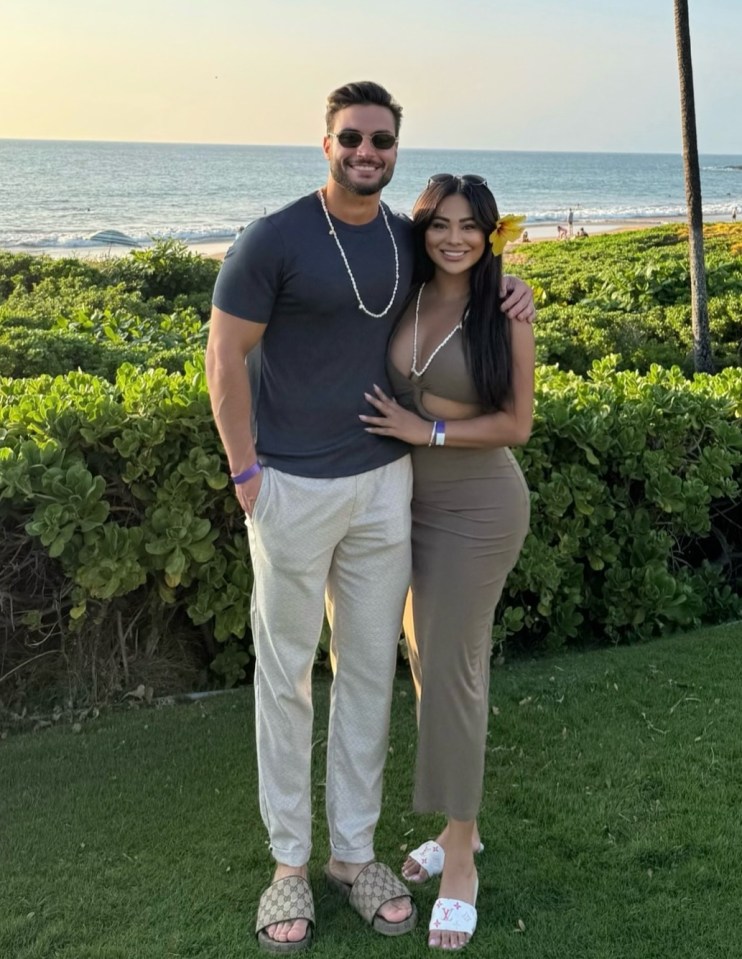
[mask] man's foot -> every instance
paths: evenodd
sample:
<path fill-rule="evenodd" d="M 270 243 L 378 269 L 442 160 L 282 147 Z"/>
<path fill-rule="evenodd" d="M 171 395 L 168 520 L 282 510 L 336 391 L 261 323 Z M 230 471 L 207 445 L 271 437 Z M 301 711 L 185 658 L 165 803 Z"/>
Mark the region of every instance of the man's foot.
<path fill-rule="evenodd" d="M 266 926 L 264 931 L 269 938 L 277 942 L 299 942 L 307 938 L 309 922 L 305 919 L 298 919 L 291 921 L 281 922 Z M 273 882 L 291 876 L 299 876 L 308 881 L 308 869 L 307 865 L 300 867 L 293 867 L 278 863 L 273 877 Z"/>
<path fill-rule="evenodd" d="M 400 923 L 412 916 L 413 908 L 411 897 L 405 896 L 389 900 L 380 906 L 377 915 L 390 923 Z M 331 856 L 327 868 L 331 875 L 342 882 L 352 886 L 358 876 L 368 863 L 360 864 L 340 862 Z"/>
<path fill-rule="evenodd" d="M 426 855 L 408 856 L 404 862 L 401 870 L 403 878 L 409 882 L 419 884 L 442 873 L 444 865 L 446 847 L 448 840 L 448 825 L 434 842 L 442 849 L 442 855 L 434 852 L 430 858 Z M 472 850 L 475 854 L 483 851 L 484 847 L 481 842 L 479 833 L 475 826 L 472 838 Z M 412 852 L 417 854 L 426 847 L 427 843 Z M 429 865 L 427 869 L 421 860 L 429 858 Z"/>
<path fill-rule="evenodd" d="M 439 897 L 434 907 L 429 928 L 428 945 L 432 948 L 448 950 L 457 950 L 463 948 L 469 941 L 476 925 L 476 900 L 478 888 L 478 879 L 473 857 L 464 856 L 460 858 L 449 853 L 442 876 Z M 448 925 L 460 928 L 444 928 Z"/>

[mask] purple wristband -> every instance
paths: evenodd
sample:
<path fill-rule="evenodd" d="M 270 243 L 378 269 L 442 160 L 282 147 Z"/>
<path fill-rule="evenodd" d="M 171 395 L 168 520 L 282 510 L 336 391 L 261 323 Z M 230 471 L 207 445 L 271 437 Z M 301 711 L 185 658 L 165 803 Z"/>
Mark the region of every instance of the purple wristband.
<path fill-rule="evenodd" d="M 253 465 L 240 473 L 232 476 L 231 477 L 232 482 L 236 485 L 240 485 L 246 482 L 262 470 L 262 465 L 257 461 Z"/>

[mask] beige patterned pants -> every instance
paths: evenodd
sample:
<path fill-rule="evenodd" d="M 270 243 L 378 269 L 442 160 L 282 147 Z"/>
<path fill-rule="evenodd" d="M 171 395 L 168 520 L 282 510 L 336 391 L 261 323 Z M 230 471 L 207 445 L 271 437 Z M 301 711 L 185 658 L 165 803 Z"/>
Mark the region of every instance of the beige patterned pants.
<path fill-rule="evenodd" d="M 269 834 L 272 855 L 279 862 L 298 867 L 309 860 L 311 849 L 311 798 L 310 775 L 313 712 L 311 692 L 311 674 L 326 607 L 332 631 L 331 658 L 333 673 L 327 750 L 326 803 L 332 855 L 342 861 L 359 863 L 373 859 L 373 835 L 380 811 L 383 768 L 386 754 L 392 687 L 403 606 L 410 575 L 410 522 L 411 468 L 409 455 L 386 466 L 355 476 L 327 479 L 300 477 L 265 468 L 252 519 L 247 524 L 255 580 L 252 598 L 252 627 L 256 656 L 255 686 L 257 750 L 261 815 Z"/>

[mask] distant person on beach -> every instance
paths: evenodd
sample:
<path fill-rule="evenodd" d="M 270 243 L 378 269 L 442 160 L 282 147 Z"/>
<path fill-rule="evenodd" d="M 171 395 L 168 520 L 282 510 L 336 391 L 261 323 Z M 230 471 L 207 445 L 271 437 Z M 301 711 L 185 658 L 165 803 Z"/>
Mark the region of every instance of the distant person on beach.
<path fill-rule="evenodd" d="M 522 243 L 526 243 L 530 242 L 529 239 L 528 231 L 524 231 L 521 240 Z"/>
<path fill-rule="evenodd" d="M 561 225 L 557 225 L 557 239 L 562 240 L 567 239 L 569 234 L 566 228 Z"/>
<path fill-rule="evenodd" d="M 577 238 L 588 238 L 589 235 L 584 228 L 585 227 L 580 227 L 577 232 L 576 235 Z"/>
<path fill-rule="evenodd" d="M 414 206 L 413 221 L 419 254 L 415 276 L 418 286 L 391 338 L 387 368 L 396 400 L 369 386 L 368 397 L 378 415 L 361 417 L 375 432 L 411 443 L 413 467 L 412 532 L 412 585 L 403 620 L 418 703 L 418 731 L 414 807 L 420 813 L 445 813 L 448 823 L 441 834 L 409 853 L 402 874 L 412 883 L 442 875 L 429 933 L 430 947 L 460 950 L 476 929 L 477 870 L 473 858 L 481 847 L 477 824 L 482 795 L 489 707 L 488 701 L 493 618 L 507 576 L 517 560 L 529 525 L 529 493 L 520 469 L 508 447 L 525 443 L 530 435 L 533 408 L 535 347 L 532 327 L 505 317 L 497 297 L 506 229 L 519 229 L 510 217 L 501 218 L 494 197 L 483 177 L 434 175 Z"/>
<path fill-rule="evenodd" d="M 328 96 L 323 149 L 330 168 L 326 186 L 249 225 L 227 253 L 216 283 L 206 357 L 207 380 L 214 417 L 227 454 L 237 498 L 245 513 L 253 569 L 252 634 L 255 650 L 256 733 L 261 812 L 276 864 L 273 882 L 261 896 L 256 926 L 259 947 L 272 952 L 296 951 L 312 944 L 315 908 L 308 880 L 312 818 L 310 771 L 312 744 L 311 674 L 326 607 L 331 629 L 330 658 L 333 669 L 325 791 L 331 850 L 325 878 L 378 933 L 397 936 L 413 928 L 418 917 L 408 890 L 386 866 L 374 861 L 373 838 L 379 814 L 393 680 L 402 612 L 410 575 L 411 464 L 407 444 L 360 430 L 358 416 L 374 408 L 359 402 L 359 384 L 374 383 L 390 393 L 385 361 L 388 337 L 412 280 L 413 247 L 410 220 L 393 214 L 379 198 L 394 172 L 402 109 L 380 85 L 364 81 L 340 87 Z M 520 280 L 506 280 L 501 307 L 510 317 L 530 320 L 534 314 L 532 293 Z M 249 353 L 250 379 L 244 374 Z"/>
<path fill-rule="evenodd" d="M 568 226 L 569 236 L 571 237 L 573 233 L 573 228 L 574 216 L 573 209 L 569 207 L 568 218 Z"/>
<path fill-rule="evenodd" d="M 735 205 L 732 211 L 732 213 L 731 217 L 732 221 L 736 221 L 737 217 L 738 207 L 739 206 Z"/>

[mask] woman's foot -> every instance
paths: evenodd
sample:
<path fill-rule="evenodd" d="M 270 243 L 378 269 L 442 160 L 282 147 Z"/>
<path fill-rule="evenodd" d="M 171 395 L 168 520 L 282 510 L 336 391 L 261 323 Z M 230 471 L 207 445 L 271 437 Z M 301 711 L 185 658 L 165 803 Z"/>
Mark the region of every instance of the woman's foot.
<path fill-rule="evenodd" d="M 401 870 L 403 878 L 407 881 L 413 883 L 424 883 L 430 878 L 442 872 L 443 866 L 428 871 L 422 863 L 408 856 L 404 862 Z M 475 826 L 472 836 L 472 852 L 476 854 L 482 851 L 483 847 L 478 830 Z M 449 837 L 449 828 L 447 825 L 435 841 L 442 849 L 444 854 Z M 434 861 L 441 857 L 434 857 Z"/>
<path fill-rule="evenodd" d="M 296 920 L 272 924 L 264 928 L 267 936 L 277 942 L 298 942 L 304 940 L 307 935 L 309 922 L 305 919 L 296 919 Z M 273 882 L 291 876 L 299 876 L 308 880 L 308 869 L 306 865 L 299 867 L 293 867 L 278 863 L 273 877 Z"/>
<path fill-rule="evenodd" d="M 442 876 L 438 899 L 435 904 L 429 930 L 428 945 L 432 948 L 450 950 L 462 949 L 469 941 L 476 925 L 476 900 L 478 888 L 478 876 L 472 855 L 458 855 L 449 850 Z M 457 931 L 443 928 L 448 924 L 456 924 L 457 919 L 461 925 L 468 925 L 469 931 Z M 466 922 L 460 922 L 462 916 L 466 916 Z"/>

